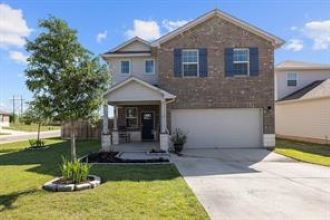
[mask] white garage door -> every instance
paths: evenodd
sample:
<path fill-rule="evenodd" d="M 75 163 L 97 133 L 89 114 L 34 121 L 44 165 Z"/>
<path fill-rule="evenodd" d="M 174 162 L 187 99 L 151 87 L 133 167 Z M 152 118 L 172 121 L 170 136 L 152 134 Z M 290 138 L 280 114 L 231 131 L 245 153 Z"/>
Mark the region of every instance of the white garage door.
<path fill-rule="evenodd" d="M 171 111 L 171 121 L 172 131 L 179 128 L 188 133 L 187 136 L 187 142 L 185 147 L 194 148 L 200 148 L 233 147 L 261 147 L 262 133 L 262 110 L 253 108 L 243 108 L 241 109 L 177 109 Z"/>

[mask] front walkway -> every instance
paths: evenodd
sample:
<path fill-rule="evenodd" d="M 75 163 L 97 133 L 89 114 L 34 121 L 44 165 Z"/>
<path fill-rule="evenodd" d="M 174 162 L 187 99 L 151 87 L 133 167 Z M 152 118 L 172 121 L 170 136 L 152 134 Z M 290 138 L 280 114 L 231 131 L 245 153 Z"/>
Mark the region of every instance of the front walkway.
<path fill-rule="evenodd" d="M 149 152 L 153 149 L 159 149 L 159 142 L 138 142 L 134 143 L 128 143 L 117 145 L 113 145 L 111 146 L 112 150 L 114 150 L 120 152 L 120 153 L 119 157 L 123 159 L 138 160 L 147 160 L 164 158 L 165 159 L 169 159 L 170 155 L 164 154 L 156 155 L 158 154 L 147 154 L 147 152 Z"/>
<path fill-rule="evenodd" d="M 137 153 L 141 153 L 141 152 L 145 153 L 153 149 L 159 149 L 159 142 L 133 142 L 131 143 L 125 143 L 117 145 L 113 145 L 111 146 L 111 150 L 117 151 L 120 152 Z"/>
<path fill-rule="evenodd" d="M 330 168 L 321 166 L 298 162 L 288 158 L 263 149 L 210 149 L 206 150 L 187 150 L 183 153 L 190 155 L 185 157 L 172 156 L 172 161 L 174 162 L 186 181 L 210 215 L 212 219 L 309 219 L 317 220 L 320 219 L 330 219 Z"/>

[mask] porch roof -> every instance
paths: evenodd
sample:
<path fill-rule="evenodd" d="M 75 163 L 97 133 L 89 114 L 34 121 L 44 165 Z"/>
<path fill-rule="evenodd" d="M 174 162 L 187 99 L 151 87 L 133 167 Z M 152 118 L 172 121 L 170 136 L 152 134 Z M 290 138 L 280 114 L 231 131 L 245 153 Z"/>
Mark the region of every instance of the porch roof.
<path fill-rule="evenodd" d="M 165 100 L 175 100 L 176 96 L 165 91 L 144 81 L 134 77 L 131 77 L 126 80 L 112 87 L 103 97 L 107 100 L 109 104 L 124 103 L 138 103 L 136 102 L 145 103 Z"/>

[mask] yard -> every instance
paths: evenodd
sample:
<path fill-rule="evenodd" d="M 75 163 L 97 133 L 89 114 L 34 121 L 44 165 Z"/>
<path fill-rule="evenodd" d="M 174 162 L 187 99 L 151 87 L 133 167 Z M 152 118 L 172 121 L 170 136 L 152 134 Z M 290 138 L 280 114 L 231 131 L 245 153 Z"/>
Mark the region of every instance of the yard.
<path fill-rule="evenodd" d="M 323 145 L 307 143 L 296 141 L 281 139 L 277 139 L 276 145 L 275 152 L 295 159 L 306 162 L 316 164 L 327 166 L 330 166 L 330 145 Z"/>
<path fill-rule="evenodd" d="M 30 132 L 34 132 L 38 131 L 38 124 L 32 124 L 28 125 L 20 123 L 11 123 L 9 127 L 7 129 L 23 131 Z M 60 126 L 52 126 L 42 125 L 40 129 L 40 131 L 45 131 L 56 130 L 60 129 Z"/>
<path fill-rule="evenodd" d="M 103 184 L 97 188 L 92 190 L 70 193 L 54 193 L 43 191 L 41 185 L 59 174 L 59 169 L 58 165 L 61 160 L 61 155 L 69 156 L 69 144 L 59 139 L 49 139 L 45 142 L 51 147 L 44 151 L 22 151 L 28 146 L 28 142 L 5 144 L 0 145 L 0 174 L 1 178 L 0 185 L 0 219 L 103 219 L 107 218 L 112 219 L 208 219 L 207 214 L 183 179 L 178 172 L 174 165 L 120 166 L 97 165 L 92 168 L 92 173 L 101 176 Z M 80 155 L 99 149 L 99 143 L 92 141 L 79 142 L 78 151 Z"/>

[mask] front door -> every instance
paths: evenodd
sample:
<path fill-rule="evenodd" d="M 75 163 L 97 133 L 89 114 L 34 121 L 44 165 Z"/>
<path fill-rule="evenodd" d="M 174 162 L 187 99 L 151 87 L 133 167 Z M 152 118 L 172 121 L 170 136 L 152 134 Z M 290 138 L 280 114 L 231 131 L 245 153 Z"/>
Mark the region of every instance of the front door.
<path fill-rule="evenodd" d="M 143 112 L 142 115 L 142 140 L 154 140 L 154 113 L 152 112 Z"/>

